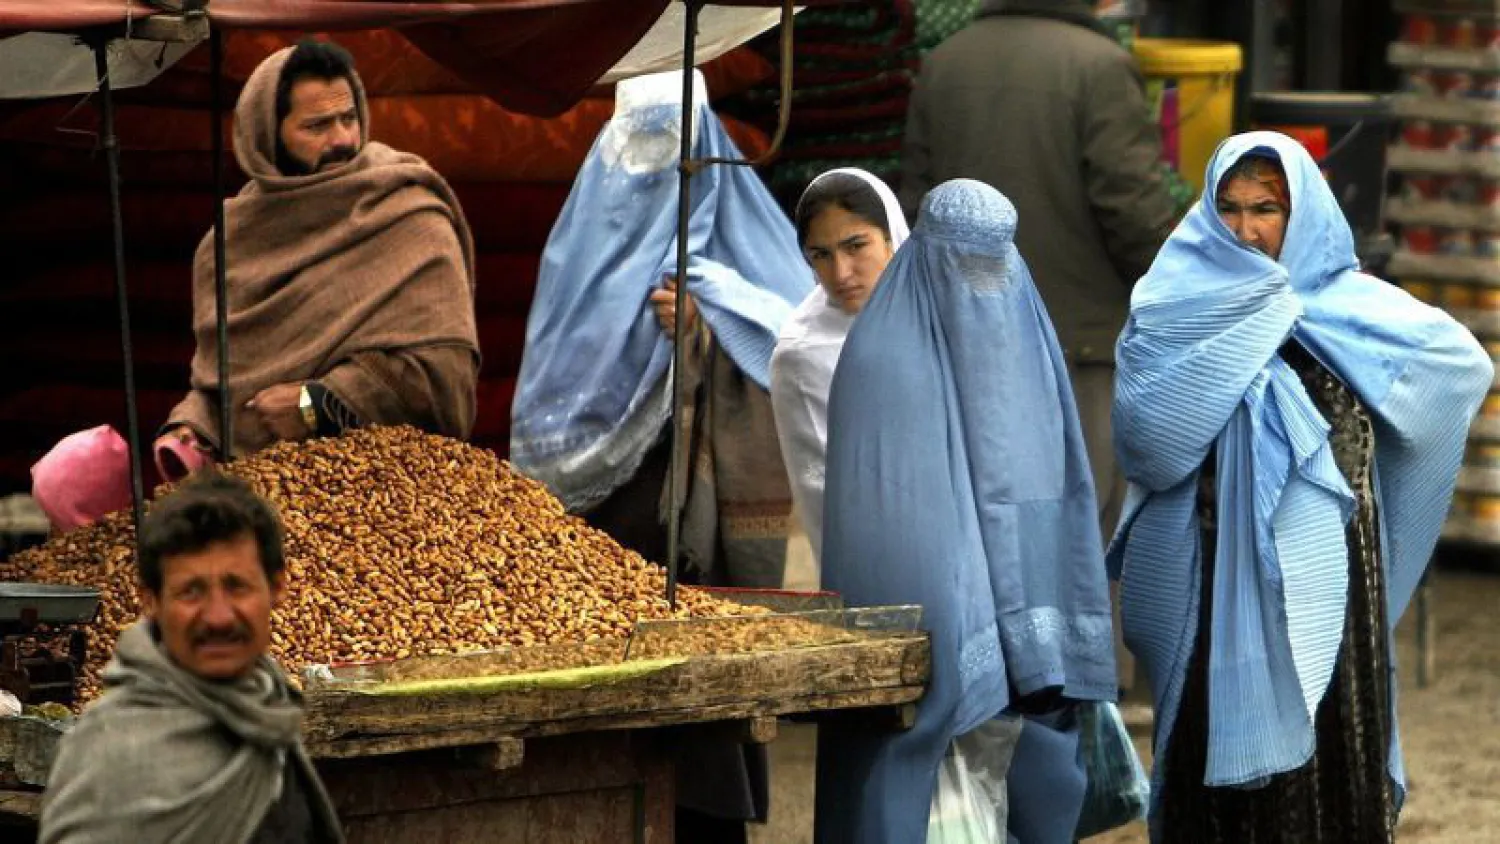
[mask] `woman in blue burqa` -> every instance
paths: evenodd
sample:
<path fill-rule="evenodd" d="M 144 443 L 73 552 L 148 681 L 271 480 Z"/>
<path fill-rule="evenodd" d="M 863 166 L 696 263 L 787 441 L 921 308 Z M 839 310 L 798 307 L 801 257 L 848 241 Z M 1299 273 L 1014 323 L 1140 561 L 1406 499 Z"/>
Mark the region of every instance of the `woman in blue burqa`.
<path fill-rule="evenodd" d="M 595 142 L 545 247 L 512 414 L 511 461 L 525 473 L 544 482 L 569 508 L 652 561 L 665 563 L 665 500 L 672 406 L 670 370 L 677 245 L 677 163 L 681 133 L 681 74 L 673 72 L 636 78 L 617 84 L 616 113 Z M 689 448 L 686 511 L 682 527 L 684 566 L 699 579 L 756 586 L 779 586 L 785 552 L 785 528 L 791 507 L 769 402 L 769 361 L 782 323 L 815 284 L 789 221 L 753 171 L 746 167 L 712 166 L 692 178 L 688 276 L 687 353 L 682 363 Z M 701 73 L 695 72 L 692 156 L 741 157 L 708 104 Z"/>
<path fill-rule="evenodd" d="M 1474 338 L 1448 315 L 1359 270 L 1350 228 L 1317 165 L 1299 144 L 1278 133 L 1256 132 L 1228 139 L 1210 162 L 1204 193 L 1133 292 L 1131 316 L 1119 344 L 1114 442 L 1132 488 L 1109 560 L 1121 573 L 1125 640 L 1148 671 L 1156 702 L 1153 839 L 1171 842 L 1390 842 L 1404 790 L 1396 724 L 1392 631 L 1420 580 L 1448 509 L 1470 422 L 1492 381 L 1492 363 Z"/>
<path fill-rule="evenodd" d="M 920 604 L 931 639 L 931 678 L 912 730 L 891 733 L 831 722 L 820 727 L 817 829 L 820 842 L 924 842 L 940 764 L 953 742 L 999 720 L 1020 732 L 1012 747 L 1000 741 L 965 757 L 1008 779 L 1008 830 L 1022 844 L 1073 842 L 1085 785 L 1074 713 L 1078 701 L 1114 701 L 1116 686 L 1110 606 L 1093 484 L 1064 358 L 1024 261 L 1014 245 L 1017 213 L 1006 197 L 980 182 L 956 179 L 927 194 L 910 237 L 893 258 L 841 349 L 830 393 L 822 558 L 824 583 L 854 605 Z"/>
<path fill-rule="evenodd" d="M 778 447 L 769 395 L 769 363 L 782 323 L 815 284 L 790 223 L 751 169 L 732 166 L 710 166 L 692 179 L 686 314 L 675 314 L 678 159 L 682 126 L 681 73 L 665 73 L 623 81 L 616 88 L 616 113 L 597 138 L 545 247 L 513 409 L 510 459 L 519 470 L 543 482 L 575 513 L 651 561 L 666 563 L 666 492 L 674 411 L 670 376 L 672 330 L 680 316 L 687 339 L 681 365 L 685 400 L 675 411 L 685 436 L 681 565 L 685 582 L 781 587 L 792 499 Z M 759 753 L 749 754 L 750 776 L 738 775 L 710 762 L 689 764 L 679 788 L 679 802 L 724 818 L 762 817 L 767 803 Z M 701 74 L 694 72 L 693 157 L 742 157 L 708 105 Z"/>

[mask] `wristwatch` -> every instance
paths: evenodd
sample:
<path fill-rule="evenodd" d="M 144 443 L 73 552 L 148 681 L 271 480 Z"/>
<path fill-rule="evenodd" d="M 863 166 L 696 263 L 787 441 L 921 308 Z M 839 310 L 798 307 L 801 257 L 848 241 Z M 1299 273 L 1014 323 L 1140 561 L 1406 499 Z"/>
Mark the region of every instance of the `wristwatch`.
<path fill-rule="evenodd" d="M 316 434 L 318 430 L 318 418 L 311 393 L 306 383 L 300 387 L 298 407 L 303 420 L 310 434 Z"/>

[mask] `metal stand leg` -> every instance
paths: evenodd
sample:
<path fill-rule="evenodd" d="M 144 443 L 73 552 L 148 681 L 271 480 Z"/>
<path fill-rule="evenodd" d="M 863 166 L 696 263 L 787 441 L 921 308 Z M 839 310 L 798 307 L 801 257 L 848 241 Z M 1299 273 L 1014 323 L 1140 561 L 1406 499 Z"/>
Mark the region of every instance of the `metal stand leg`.
<path fill-rule="evenodd" d="M 227 322 L 227 289 L 225 201 L 223 162 L 225 149 L 223 126 L 224 105 L 222 32 L 216 26 L 210 32 L 210 61 L 211 65 L 213 184 L 215 200 L 215 220 L 213 232 L 216 302 L 216 346 L 218 362 L 219 438 L 218 459 L 225 464 L 232 459 L 234 442 L 232 392 L 230 386 L 229 349 Z"/>
<path fill-rule="evenodd" d="M 144 486 L 141 462 L 142 449 L 136 385 L 134 372 L 129 301 L 126 282 L 124 240 L 121 205 L 120 157 L 118 140 L 115 131 L 113 93 L 108 58 L 109 39 L 101 37 L 92 44 L 99 87 L 101 114 L 100 138 L 107 165 L 113 246 L 115 289 L 119 320 L 126 406 L 127 441 L 129 445 L 133 525 L 139 531 L 144 512 Z"/>
<path fill-rule="evenodd" d="M 1426 688 L 1434 681 L 1436 670 L 1435 658 L 1436 622 L 1432 604 L 1431 568 L 1429 569 L 1418 588 L 1416 596 L 1418 665 L 1417 666 L 1417 684 L 1419 688 Z"/>
<path fill-rule="evenodd" d="M 686 14 L 684 34 L 683 85 L 681 104 L 681 136 L 680 141 L 675 314 L 685 314 L 688 283 L 687 268 L 689 257 L 688 230 L 691 213 L 692 143 L 694 111 L 694 81 L 695 43 L 702 0 L 690 0 L 685 5 Z M 675 609 L 679 568 L 681 516 L 685 492 L 678 475 L 688 468 L 684 465 L 686 440 L 690 433 L 684 429 L 681 413 L 683 406 L 681 367 L 685 337 L 684 320 L 675 320 L 671 374 L 672 410 L 672 440 L 668 483 L 669 515 L 667 545 L 667 601 Z"/>

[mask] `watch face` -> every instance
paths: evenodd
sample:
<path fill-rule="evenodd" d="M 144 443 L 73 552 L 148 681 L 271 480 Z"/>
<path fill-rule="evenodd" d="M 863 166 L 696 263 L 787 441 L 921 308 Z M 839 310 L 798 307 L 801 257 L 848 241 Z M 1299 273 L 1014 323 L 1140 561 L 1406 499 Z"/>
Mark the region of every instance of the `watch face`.
<path fill-rule="evenodd" d="M 311 393 L 305 385 L 300 390 L 298 406 L 305 424 L 310 431 L 317 431 L 317 416 L 313 404 Z"/>

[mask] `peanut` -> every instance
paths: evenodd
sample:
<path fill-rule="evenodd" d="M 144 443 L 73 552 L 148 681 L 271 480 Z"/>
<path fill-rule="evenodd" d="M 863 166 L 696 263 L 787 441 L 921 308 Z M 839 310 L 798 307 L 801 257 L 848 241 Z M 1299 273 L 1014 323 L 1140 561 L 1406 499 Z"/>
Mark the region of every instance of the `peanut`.
<path fill-rule="evenodd" d="M 310 664 L 414 657 L 525 646 L 622 640 L 640 620 L 738 615 L 755 612 L 692 588 L 681 588 L 675 612 L 665 600 L 665 572 L 568 513 L 543 485 L 520 474 L 492 452 L 402 426 L 367 428 L 336 438 L 279 444 L 225 466 L 279 508 L 285 530 L 286 589 L 272 615 L 272 653 L 293 673 Z M 27 580 L 99 587 L 103 605 L 95 622 L 85 626 L 90 653 L 80 690 L 85 700 L 100 693 L 100 675 L 120 632 L 140 615 L 133 558 L 134 528 L 124 511 L 0 562 L 0 580 Z"/>

